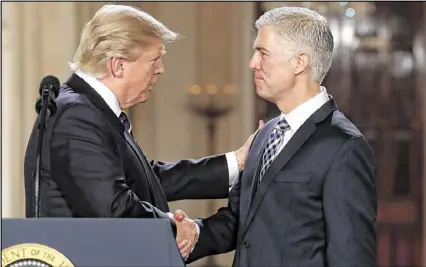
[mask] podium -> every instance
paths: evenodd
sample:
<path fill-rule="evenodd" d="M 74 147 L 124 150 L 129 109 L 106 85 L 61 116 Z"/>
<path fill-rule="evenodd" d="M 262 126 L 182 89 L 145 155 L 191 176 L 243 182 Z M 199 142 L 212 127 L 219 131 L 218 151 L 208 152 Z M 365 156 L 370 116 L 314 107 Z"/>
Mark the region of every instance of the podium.
<path fill-rule="evenodd" d="M 181 267 L 184 263 L 179 252 L 169 221 L 164 219 L 113 219 L 95 218 L 91 219 L 85 218 L 40 218 L 36 219 L 2 219 L 2 267 L 28 266 L 35 267 L 61 266 L 65 267 L 80 266 L 90 267 L 111 266 L 139 266 L 162 267 L 166 266 Z"/>

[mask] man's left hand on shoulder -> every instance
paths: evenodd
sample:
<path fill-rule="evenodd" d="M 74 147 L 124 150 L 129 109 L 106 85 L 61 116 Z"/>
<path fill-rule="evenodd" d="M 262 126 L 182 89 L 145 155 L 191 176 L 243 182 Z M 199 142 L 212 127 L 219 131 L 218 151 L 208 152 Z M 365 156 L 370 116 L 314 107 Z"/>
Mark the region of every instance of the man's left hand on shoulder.
<path fill-rule="evenodd" d="M 238 167 L 240 172 L 243 171 L 248 154 L 249 151 L 252 143 L 258 131 L 259 131 L 263 128 L 265 124 L 263 120 L 260 120 L 259 122 L 258 129 L 252 134 L 249 137 L 241 148 L 234 152 L 238 163 Z"/>

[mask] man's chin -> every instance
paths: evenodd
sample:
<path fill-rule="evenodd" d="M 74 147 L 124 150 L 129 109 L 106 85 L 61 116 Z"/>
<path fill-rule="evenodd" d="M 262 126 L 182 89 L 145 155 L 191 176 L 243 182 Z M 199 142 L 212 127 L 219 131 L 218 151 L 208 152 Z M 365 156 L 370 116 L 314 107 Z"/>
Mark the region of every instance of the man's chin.
<path fill-rule="evenodd" d="M 144 103 L 148 101 L 150 97 L 150 93 L 152 90 L 153 89 L 149 89 L 147 90 L 141 95 L 140 99 L 140 103 Z"/>
<path fill-rule="evenodd" d="M 271 101 L 269 96 L 268 93 L 267 89 L 264 87 L 256 86 L 256 93 L 259 97 L 268 101 Z"/>
<path fill-rule="evenodd" d="M 255 87 L 256 92 L 259 97 L 263 97 L 266 93 L 266 91 L 264 87 L 257 85 Z"/>

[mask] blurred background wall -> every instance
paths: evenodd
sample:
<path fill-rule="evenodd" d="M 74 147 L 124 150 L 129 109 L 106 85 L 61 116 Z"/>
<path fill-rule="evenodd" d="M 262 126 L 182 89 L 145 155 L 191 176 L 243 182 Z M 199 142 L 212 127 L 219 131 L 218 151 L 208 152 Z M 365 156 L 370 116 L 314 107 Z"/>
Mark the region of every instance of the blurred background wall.
<path fill-rule="evenodd" d="M 252 44 L 256 35 L 254 22 L 264 11 L 276 6 L 287 5 L 307 6 L 327 16 L 335 38 L 336 52 L 332 67 L 325 83 L 328 90 L 335 98 L 339 106 L 363 132 L 374 147 L 377 164 L 377 183 L 379 195 L 378 236 L 379 266 L 415 266 L 426 265 L 424 205 L 423 193 L 426 189 L 424 166 L 425 136 L 425 65 L 425 4 L 421 2 L 394 3 L 390 2 L 285 2 L 239 2 L 133 2 L 128 4 L 144 9 L 172 29 L 182 34 L 185 38 L 167 47 L 168 53 L 164 59 L 166 71 L 147 102 L 129 110 L 136 139 L 150 158 L 172 161 L 183 158 L 194 158 L 238 149 L 255 129 L 258 120 L 271 118 L 277 111 L 274 106 L 256 96 L 248 63 L 252 53 Z M 2 217 L 24 217 L 23 171 L 24 150 L 36 115 L 34 105 L 38 95 L 38 87 L 43 75 L 55 75 L 64 83 L 70 74 L 67 62 L 71 60 L 78 44 L 82 27 L 105 2 L 43 2 L 9 3 L 2 4 Z M 182 201 L 171 203 L 172 209 L 181 208 L 191 217 L 203 217 L 211 214 L 222 205 L 226 204 L 226 200 L 212 201 Z M 207 120 L 189 107 L 206 107 L 209 98 L 213 99 L 214 108 L 221 109 L 233 108 L 216 121 L 216 130 L 213 134 L 207 127 Z M 231 266 L 233 253 L 201 260 L 191 265 Z"/>

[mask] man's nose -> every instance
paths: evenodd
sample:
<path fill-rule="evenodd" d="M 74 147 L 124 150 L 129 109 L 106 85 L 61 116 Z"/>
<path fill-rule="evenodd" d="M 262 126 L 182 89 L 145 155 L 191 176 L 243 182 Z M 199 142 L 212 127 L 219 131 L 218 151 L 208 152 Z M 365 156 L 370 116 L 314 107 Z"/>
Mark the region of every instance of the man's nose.
<path fill-rule="evenodd" d="M 156 70 L 156 74 L 163 74 L 165 70 L 162 60 L 163 59 L 159 59 L 159 61 L 158 66 Z"/>
<path fill-rule="evenodd" d="M 252 70 L 257 69 L 258 65 L 258 61 L 256 57 L 256 54 L 253 54 L 253 55 L 249 62 L 249 68 L 254 69 Z"/>

